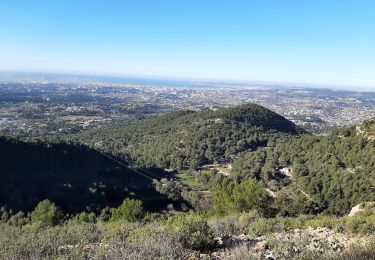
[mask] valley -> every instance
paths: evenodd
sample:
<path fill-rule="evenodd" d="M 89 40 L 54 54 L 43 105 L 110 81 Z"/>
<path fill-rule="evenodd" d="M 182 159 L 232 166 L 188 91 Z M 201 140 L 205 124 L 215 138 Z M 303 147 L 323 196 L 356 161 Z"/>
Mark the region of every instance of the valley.
<path fill-rule="evenodd" d="M 83 232 L 60 239 L 57 245 L 45 244 L 50 255 L 66 257 L 77 254 L 81 257 L 99 257 L 102 251 L 109 255 L 108 248 L 116 247 L 114 259 L 122 254 L 131 255 L 131 243 L 122 245 L 118 240 L 120 234 L 140 245 L 147 242 L 157 243 L 149 254 L 157 258 L 162 237 L 166 236 L 165 253 L 178 258 L 187 256 L 202 259 L 234 258 L 246 248 L 255 256 L 262 258 L 319 254 L 325 256 L 349 253 L 352 236 L 360 236 L 361 240 L 355 240 L 359 251 L 367 254 L 365 248 L 371 245 L 375 214 L 369 202 L 375 201 L 375 143 L 371 137 L 373 121 L 367 121 L 351 127 L 333 130 L 323 135 L 314 135 L 274 112 L 256 104 L 247 104 L 229 108 L 211 107 L 199 111 L 191 110 L 173 112 L 130 123 L 106 126 L 64 135 L 50 135 L 34 138 L 1 137 L 0 142 L 0 160 L 2 188 L 0 192 L 2 228 L 7 232 L 20 227 L 19 236 L 29 236 L 38 230 L 45 232 L 52 228 L 64 229 L 77 228 Z M 296 234 L 306 240 L 310 249 L 297 248 L 293 253 L 284 251 L 272 241 L 279 236 L 286 236 L 285 245 L 295 248 Z M 335 241 L 330 247 L 323 248 L 310 238 L 321 229 Z M 346 218 L 352 208 L 359 205 L 367 209 L 350 219 Z M 22 254 L 26 258 L 44 256 L 27 247 Z M 86 226 L 95 229 L 91 235 L 96 238 L 90 241 L 82 230 Z M 151 232 L 154 236 L 148 240 L 143 235 L 132 232 Z M 78 238 L 87 241 L 79 245 L 71 242 Z M 0 237 L 0 245 L 7 245 L 6 237 Z M 173 247 L 182 247 L 177 253 Z M 12 257 L 11 249 L 8 256 Z"/>

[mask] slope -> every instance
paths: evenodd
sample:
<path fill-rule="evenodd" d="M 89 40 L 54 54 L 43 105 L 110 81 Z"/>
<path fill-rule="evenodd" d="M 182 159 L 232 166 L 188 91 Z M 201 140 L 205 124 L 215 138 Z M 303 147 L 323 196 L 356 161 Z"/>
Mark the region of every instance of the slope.
<path fill-rule="evenodd" d="M 65 143 L 25 142 L 13 139 L 0 137 L 0 181 L 1 185 L 0 194 L 0 205 L 7 205 L 10 209 L 27 211 L 33 209 L 38 202 L 44 199 L 48 199 L 54 202 L 66 212 L 74 213 L 86 210 L 96 212 L 107 206 L 118 206 L 125 197 L 133 197 L 143 200 L 146 209 L 155 210 L 165 207 L 170 201 L 156 191 L 152 184 L 152 179 L 143 176 L 126 167 L 120 165 L 97 151 L 80 144 Z"/>
<path fill-rule="evenodd" d="M 288 198 L 286 214 L 294 214 L 314 212 L 322 212 L 343 215 L 349 213 L 350 208 L 362 202 L 375 200 L 375 141 L 369 137 L 367 132 L 360 133 L 356 126 L 337 130 L 326 136 L 310 136 L 306 135 L 293 138 L 280 138 L 274 141 L 268 148 L 242 154 L 234 161 L 234 172 L 237 178 L 258 178 L 268 184 L 274 184 L 274 180 L 279 180 L 279 185 L 275 187 L 274 191 L 285 190 L 285 186 L 292 185 L 310 196 L 307 196 L 301 193 L 300 197 Z M 282 169 L 289 169 L 292 178 L 283 174 Z M 311 197 L 312 200 L 307 201 L 305 197 Z M 278 193 L 287 195 L 282 191 Z M 366 121 L 363 125 L 369 125 Z"/>
<path fill-rule="evenodd" d="M 269 138 L 274 137 L 296 135 L 302 132 L 292 123 L 281 116 L 261 106 L 253 104 L 248 104 L 231 108 L 213 108 L 200 111 L 181 111 L 127 125 L 111 126 L 85 132 L 71 138 L 76 141 L 87 143 L 94 147 L 100 147 L 111 153 L 118 155 L 135 165 L 150 166 L 179 169 L 188 168 L 193 168 L 199 165 L 216 161 L 228 162 L 232 160 L 237 153 L 247 150 L 252 150 L 266 145 Z"/>

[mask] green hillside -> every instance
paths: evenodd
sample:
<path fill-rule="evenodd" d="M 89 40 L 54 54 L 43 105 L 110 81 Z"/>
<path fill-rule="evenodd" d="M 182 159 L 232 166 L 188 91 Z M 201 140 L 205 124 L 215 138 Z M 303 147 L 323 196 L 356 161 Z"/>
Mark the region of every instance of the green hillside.
<path fill-rule="evenodd" d="M 156 258 L 177 259 L 208 254 L 196 259 L 217 259 L 217 255 L 225 259 L 244 259 L 250 255 L 259 255 L 267 260 L 269 253 L 278 258 L 291 259 L 298 256 L 306 259 L 336 256 L 343 252 L 343 259 L 372 259 L 374 247 L 375 216 L 374 212 L 375 190 L 375 141 L 369 137 L 373 121 L 344 129 L 339 129 L 327 135 L 315 136 L 300 130 L 284 118 L 262 107 L 253 104 L 227 109 L 208 109 L 200 112 L 181 111 L 127 125 L 112 126 L 85 132 L 79 135 L 28 142 L 0 137 L 0 230 L 0 259 L 37 259 L 46 258 L 81 259 Z M 216 161 L 219 168 L 196 167 Z M 162 168 L 175 168 L 173 173 Z M 219 171 L 223 167 L 228 174 Z"/>
<path fill-rule="evenodd" d="M 265 183 L 272 183 L 272 180 L 279 180 L 279 185 L 275 187 L 276 191 L 283 190 L 283 186 L 291 182 L 291 186 L 303 191 L 306 195 L 300 194 L 300 198 L 294 197 L 295 205 L 289 200 L 289 215 L 293 210 L 296 214 L 316 211 L 334 214 L 347 214 L 352 207 L 364 201 L 375 201 L 375 141 L 369 137 L 367 133 L 360 134 L 355 127 L 338 130 L 326 136 L 310 136 L 306 135 L 293 138 L 279 138 L 269 142 L 269 146 L 253 152 L 242 153 L 234 163 L 234 171 L 237 178 L 245 178 L 254 177 L 261 180 Z M 279 173 L 280 168 L 289 168 L 291 177 L 287 177 Z M 369 125 L 366 121 L 365 125 Z"/>
<path fill-rule="evenodd" d="M 73 140 L 86 143 L 118 155 L 136 165 L 181 169 L 192 168 L 202 164 L 217 161 L 231 161 L 237 153 L 247 150 L 254 150 L 259 147 L 266 146 L 268 138 L 295 135 L 302 133 L 295 125 L 281 116 L 261 106 L 253 104 L 248 104 L 232 108 L 222 108 L 206 109 L 202 111 L 181 111 L 127 125 L 120 125 L 107 127 L 85 132 L 72 138 Z"/>
<path fill-rule="evenodd" d="M 203 210 L 211 208 L 211 197 L 218 190 L 231 191 L 229 183 L 240 183 L 245 179 L 256 178 L 271 195 L 269 205 L 273 205 L 271 211 L 284 215 L 297 215 L 303 213 L 317 213 L 346 214 L 351 207 L 361 202 L 374 200 L 375 148 L 374 140 L 368 137 L 368 129 L 372 129 L 372 121 L 364 122 L 361 128 L 355 127 L 337 130 L 326 136 L 314 136 L 300 130 L 292 123 L 274 112 L 254 104 L 249 104 L 238 107 L 206 109 L 202 111 L 180 111 L 126 125 L 117 125 L 84 132 L 78 135 L 66 137 L 71 141 L 41 141 L 27 142 L 4 138 L 0 138 L 0 161 L 2 188 L 0 192 L 0 203 L 16 210 L 30 211 L 40 200 L 50 199 L 66 212 L 79 212 L 84 210 L 97 212 L 107 206 L 117 206 L 126 196 L 142 199 L 145 209 L 162 211 L 169 202 L 180 206 L 182 202 L 188 207 Z M 214 162 L 221 164 L 231 163 L 233 168 L 229 176 L 210 170 L 199 171 L 199 166 Z M 162 168 L 172 168 L 178 170 L 178 174 L 164 172 Z M 282 168 L 290 170 L 289 177 L 281 172 Z M 126 165 L 139 169 L 130 169 Z M 362 134 L 361 129 L 367 129 Z"/>

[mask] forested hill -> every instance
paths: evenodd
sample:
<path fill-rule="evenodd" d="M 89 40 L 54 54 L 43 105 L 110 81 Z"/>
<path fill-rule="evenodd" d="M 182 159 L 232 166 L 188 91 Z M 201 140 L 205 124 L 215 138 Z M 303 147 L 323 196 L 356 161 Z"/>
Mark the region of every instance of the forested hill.
<path fill-rule="evenodd" d="M 269 138 L 299 134 L 301 131 L 291 122 L 279 115 L 261 106 L 254 104 L 248 104 L 231 108 L 213 108 L 200 111 L 182 111 L 170 113 L 162 116 L 127 125 L 110 126 L 85 132 L 71 138 L 76 141 L 83 142 L 118 155 L 136 165 L 181 169 L 186 168 L 192 168 L 198 165 L 215 161 L 230 161 L 237 153 L 247 150 L 252 150 L 266 145 Z"/>
<path fill-rule="evenodd" d="M 375 200 L 375 142 L 374 133 L 375 119 L 349 128 L 339 129 L 325 136 L 304 135 L 293 138 L 279 138 L 269 142 L 267 148 L 261 148 L 255 151 L 241 153 L 236 159 L 233 165 L 236 179 L 253 178 L 261 179 L 276 194 L 280 204 L 283 204 L 282 200 L 288 197 L 284 214 L 299 214 L 314 211 L 340 215 L 347 214 L 352 207 L 362 202 Z M 275 186 L 273 181 L 283 177 L 282 186 Z M 289 178 L 279 170 L 283 168 L 290 171 Z M 295 196 L 296 190 L 303 190 L 299 197 Z M 287 181 L 293 181 L 286 190 Z M 297 189 L 288 189 L 292 187 Z"/>
<path fill-rule="evenodd" d="M 142 200 L 146 209 L 158 209 L 171 203 L 155 190 L 150 179 L 144 177 L 125 167 L 119 165 L 98 152 L 80 144 L 36 142 L 29 143 L 7 138 L 0 137 L 0 205 L 6 205 L 15 211 L 22 210 L 26 212 L 34 208 L 40 200 L 48 199 L 54 202 L 65 212 L 74 213 L 84 211 L 92 211 L 97 212 L 107 206 L 118 206 L 125 197 L 134 197 Z"/>
<path fill-rule="evenodd" d="M 313 136 L 298 129 L 295 125 L 279 115 L 258 105 L 249 104 L 232 108 L 216 108 L 199 111 L 181 111 L 127 125 L 118 125 L 84 132 L 78 135 L 66 137 L 72 141 L 43 141 L 25 142 L 18 140 L 0 137 L 0 205 L 7 205 L 14 210 L 30 210 L 41 200 L 48 199 L 54 202 L 66 212 L 79 212 L 84 210 L 97 212 L 107 206 L 116 206 L 126 197 L 133 197 L 143 201 L 145 209 L 161 209 L 171 202 L 169 197 L 187 199 L 180 194 L 165 197 L 157 192 L 153 178 L 146 178 L 135 171 L 106 157 L 102 152 L 117 158 L 121 157 L 124 164 L 135 166 L 141 171 L 147 172 L 147 168 L 154 167 L 151 174 L 161 174 L 155 179 L 170 178 L 174 175 L 159 171 L 155 168 L 172 168 L 176 169 L 193 168 L 197 165 L 217 161 L 222 164 L 231 163 L 233 167 L 231 174 L 226 176 L 212 172 L 207 175 L 198 171 L 189 171 L 208 189 L 215 190 L 216 184 L 240 182 L 245 179 L 253 178 L 257 179 L 274 194 L 278 209 L 284 215 L 297 215 L 301 213 L 322 212 L 337 214 L 346 214 L 351 207 L 361 202 L 374 200 L 375 160 L 374 121 L 367 121 L 360 125 L 345 129 L 340 129 L 326 136 Z M 170 194 L 174 187 L 175 181 L 159 183 L 159 191 Z M 281 172 L 283 168 L 291 171 L 287 177 Z"/>

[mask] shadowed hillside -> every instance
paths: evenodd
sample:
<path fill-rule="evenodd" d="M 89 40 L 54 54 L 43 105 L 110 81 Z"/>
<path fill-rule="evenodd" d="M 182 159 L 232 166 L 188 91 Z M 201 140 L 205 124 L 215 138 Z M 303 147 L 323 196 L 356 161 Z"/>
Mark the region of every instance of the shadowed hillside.
<path fill-rule="evenodd" d="M 12 139 L 0 138 L 0 180 L 1 184 L 0 195 L 0 204 L 5 204 L 13 210 L 23 210 L 27 211 L 35 207 L 38 202 L 44 199 L 48 199 L 54 202 L 66 212 L 97 211 L 107 206 L 118 206 L 126 196 L 142 199 L 146 209 L 155 210 L 163 207 L 169 202 L 153 188 L 151 179 L 145 177 L 113 161 L 102 154 L 83 145 L 62 143 L 43 143 L 39 142 L 29 143 Z"/>

